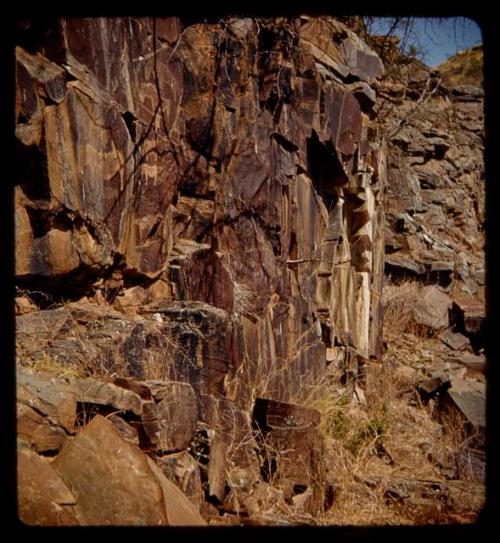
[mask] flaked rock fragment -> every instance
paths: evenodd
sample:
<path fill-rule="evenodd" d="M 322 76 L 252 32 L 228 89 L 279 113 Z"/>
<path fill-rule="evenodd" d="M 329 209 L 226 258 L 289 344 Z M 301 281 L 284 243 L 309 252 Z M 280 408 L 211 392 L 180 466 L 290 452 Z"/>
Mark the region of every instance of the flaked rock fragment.
<path fill-rule="evenodd" d="M 166 477 L 178 486 L 194 505 L 199 509 L 203 501 L 203 491 L 198 462 L 187 451 L 183 451 L 162 456 L 159 460 L 159 465 Z"/>
<path fill-rule="evenodd" d="M 138 447 L 123 439 L 112 423 L 97 414 L 61 452 L 52 464 L 55 470 L 70 489 L 74 496 L 84 525 L 199 525 L 204 523 L 198 512 L 185 496 L 174 484 L 167 480 L 159 468 Z"/>
<path fill-rule="evenodd" d="M 483 332 L 485 324 L 485 309 L 484 305 L 477 303 L 463 303 L 454 301 L 450 313 L 450 319 L 454 330 L 468 337 L 473 348 L 477 354 L 483 346 L 484 339 Z"/>
<path fill-rule="evenodd" d="M 447 330 L 441 337 L 442 341 L 453 350 L 457 351 L 465 349 L 470 346 L 468 338 L 462 334 L 458 333 L 454 333 L 450 330 Z"/>
<path fill-rule="evenodd" d="M 122 418 L 116 414 L 112 414 L 107 416 L 108 420 L 112 423 L 124 439 L 136 445 L 140 443 L 138 430 L 128 423 Z"/>
<path fill-rule="evenodd" d="M 27 405 L 22 403 L 18 403 L 16 412 L 17 416 L 17 434 L 20 440 L 24 441 L 39 452 L 56 451 L 60 449 L 66 438 L 67 434 L 61 426 L 52 424 L 46 415 L 41 414 L 36 410 Z M 34 397 L 32 401 L 37 401 Z"/>
<path fill-rule="evenodd" d="M 143 409 L 140 397 L 132 391 L 126 390 L 112 383 L 89 378 L 87 379 L 78 380 L 78 399 L 81 403 L 98 405 L 112 407 L 120 411 L 125 412 L 129 411 L 138 417 L 142 415 Z"/>

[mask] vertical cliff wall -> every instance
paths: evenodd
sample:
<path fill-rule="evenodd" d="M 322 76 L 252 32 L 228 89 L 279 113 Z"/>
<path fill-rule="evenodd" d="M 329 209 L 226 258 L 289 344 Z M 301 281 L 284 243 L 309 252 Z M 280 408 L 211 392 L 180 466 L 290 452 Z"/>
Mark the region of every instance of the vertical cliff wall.
<path fill-rule="evenodd" d="M 323 376 L 329 363 L 345 371 L 354 371 L 358 359 L 380 355 L 384 212 L 381 203 L 385 179 L 385 147 L 372 122 L 375 93 L 370 85 L 384 71 L 380 59 L 351 31 L 333 18 L 225 19 L 216 24 L 185 24 L 177 18 L 64 19 L 44 25 L 25 21 L 16 53 L 16 275 L 19 292 L 17 349 L 20 365 L 35 365 L 48 359 L 62 366 L 112 376 L 186 383 L 183 394 L 173 394 L 174 419 L 184 420 L 186 398 L 195 398 L 187 438 L 166 438 L 143 413 L 142 441 L 162 451 L 185 449 L 193 437 L 197 421 L 223 431 L 218 446 L 212 443 L 208 481 L 210 494 L 224 500 L 228 468 L 221 459 L 249 428 L 256 397 L 292 402 L 304 386 Z M 253 463 L 245 448 L 234 446 L 233 467 Z"/>
<path fill-rule="evenodd" d="M 95 296 L 100 291 L 108 302 L 119 300 L 125 289 L 137 285 L 146 288 L 144 301 L 199 300 L 226 311 L 239 347 L 227 353 L 230 364 L 247 385 L 252 381 L 247 369 L 255 364 L 259 374 L 278 371 L 323 371 L 328 348 L 329 358 L 338 360 L 347 346 L 365 357 L 379 352 L 379 295 L 382 259 L 380 191 L 384 180 L 384 151 L 369 123 L 375 95 L 368 85 L 383 72 L 380 60 L 352 33 L 334 19 L 301 17 L 293 20 L 228 19 L 220 23 L 183 25 L 179 19 L 71 19 L 43 28 L 28 23 L 16 53 L 18 172 L 16 191 L 16 276 L 22 289 L 44 292 L 52 300 Z M 279 396 L 287 394 L 278 388 L 287 382 L 277 375 L 270 389 Z"/>

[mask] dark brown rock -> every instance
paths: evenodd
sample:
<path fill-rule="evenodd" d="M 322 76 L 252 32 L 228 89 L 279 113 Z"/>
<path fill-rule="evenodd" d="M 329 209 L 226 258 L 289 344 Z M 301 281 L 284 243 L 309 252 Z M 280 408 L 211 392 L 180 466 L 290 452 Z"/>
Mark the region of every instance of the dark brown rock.
<path fill-rule="evenodd" d="M 130 412 L 137 416 L 141 416 L 143 411 L 141 400 L 139 396 L 133 392 L 126 390 L 111 383 L 90 379 L 78 380 L 79 400 L 82 403 L 106 406 L 110 406 L 122 412 Z"/>
<path fill-rule="evenodd" d="M 190 500 L 199 510 L 203 501 L 203 492 L 199 466 L 196 460 L 188 453 L 184 451 L 177 453 L 170 454 L 161 457 L 159 464 L 163 472 L 168 479 L 176 484 Z"/>
<path fill-rule="evenodd" d="M 255 422 L 262 430 L 284 428 L 294 428 L 317 427 L 320 421 L 320 413 L 316 410 L 286 403 L 261 398 L 257 398 L 254 405 L 253 417 Z"/>
<path fill-rule="evenodd" d="M 124 419 L 115 414 L 112 414 L 107 417 L 110 422 L 111 422 L 121 435 L 124 439 L 136 445 L 139 445 L 139 434 L 136 428 L 135 428 L 124 420 Z"/>
<path fill-rule="evenodd" d="M 209 495 L 216 497 L 221 503 L 224 501 L 226 490 L 226 483 L 227 477 L 226 473 L 227 463 L 227 455 L 226 457 L 227 446 L 222 437 L 222 436 L 215 434 L 210 443 L 210 450 L 208 462 L 208 489 Z"/>
<path fill-rule="evenodd" d="M 62 299 L 87 297 L 89 303 L 19 316 L 17 342 L 20 363 L 37 363 L 45 356 L 94 379 L 79 382 L 79 401 L 94 412 L 110 415 L 122 434 L 148 451 L 174 451 L 190 446 L 195 425 L 202 422 L 216 433 L 207 449 L 209 490 L 222 505 L 226 499 L 227 470 L 257 471 L 250 415 L 256 396 L 283 403 L 324 375 L 327 364 L 345 360 L 347 349 L 365 358 L 382 354 L 383 213 L 381 206 L 386 174 L 386 148 L 370 117 L 375 96 L 371 83 L 383 73 L 380 58 L 344 24 L 330 16 L 283 19 L 228 18 L 223 21 L 191 23 L 174 18 L 62 18 L 45 32 L 36 24 L 27 26 L 17 51 L 16 148 L 16 277 L 27 290 L 43 292 L 45 307 Z M 313 510 L 318 500 L 316 486 L 312 491 L 296 488 L 298 506 Z M 295 452 L 300 445 L 316 450 L 306 437 L 291 433 L 289 439 Z M 308 417 L 316 424 L 316 416 L 294 407 L 292 415 L 299 420 L 298 433 Z M 419 159 L 443 145 L 432 141 L 415 151 Z M 152 486 L 145 483 L 149 497 L 157 495 Z M 159 512 L 151 522 L 166 522 Z M 242 501 L 250 497 L 238 488 Z"/>
<path fill-rule="evenodd" d="M 196 430 L 197 421 L 199 420 L 199 412 L 197 399 L 193 389 L 190 384 L 179 382 L 166 382 L 161 388 L 156 390 L 154 412 L 155 419 L 159 421 L 159 432 L 156 436 L 148 435 L 153 441 L 157 449 L 164 450 L 177 450 L 186 449 L 193 438 Z"/>

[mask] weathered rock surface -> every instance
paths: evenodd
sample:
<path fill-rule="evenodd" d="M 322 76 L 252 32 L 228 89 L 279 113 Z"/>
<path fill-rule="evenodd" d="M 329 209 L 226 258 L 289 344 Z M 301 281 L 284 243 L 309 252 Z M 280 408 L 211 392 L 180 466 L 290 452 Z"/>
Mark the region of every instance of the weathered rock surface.
<path fill-rule="evenodd" d="M 386 272 L 395 277 L 413 278 L 428 283 L 438 283 L 443 287 L 473 295 L 480 293 L 484 283 L 484 219 L 485 205 L 484 166 L 484 92 L 481 87 L 472 85 L 452 85 L 451 81 L 414 60 L 400 58 L 395 64 L 392 76 L 385 77 L 377 90 L 382 97 L 379 115 L 387 133 L 389 154 L 387 191 L 385 205 L 387 215 L 386 244 Z M 481 61 L 475 61 L 478 71 L 482 70 Z M 457 54 L 456 63 L 463 62 Z M 479 83 L 482 75 L 478 73 L 476 77 Z"/>
<path fill-rule="evenodd" d="M 256 397 L 291 403 L 307 385 L 323 375 L 328 362 L 348 367 L 344 359 L 381 355 L 381 303 L 384 213 L 381 204 L 386 165 L 385 145 L 372 123 L 375 94 L 371 85 L 384 71 L 379 57 L 345 25 L 330 17 L 303 17 L 292 19 L 227 18 L 217 23 L 185 23 L 177 18 L 75 18 L 52 23 L 26 22 L 16 50 L 16 275 L 20 291 L 42 310 L 32 312 L 26 303 L 18 303 L 17 352 L 21 365 L 71 371 L 89 378 L 77 380 L 79 412 L 86 426 L 59 454 L 54 464 L 71 471 L 87 428 L 97 426 L 95 413 L 110 417 L 107 424 L 130 452 L 137 442 L 143 450 L 168 455 L 196 448 L 204 492 L 222 504 L 247 499 L 252 489 L 234 481 L 256 479 L 259 469 L 251 415 Z M 295 452 L 286 458 L 291 470 L 299 449 L 309 456 L 320 448 L 307 429 L 276 429 L 277 443 L 290 441 Z M 95 522 L 125 522 L 126 514 L 112 508 L 110 499 L 100 511 L 86 504 Z M 312 487 L 311 458 L 303 472 L 288 477 L 299 491 L 306 484 Z M 146 523 L 165 523 L 168 519 L 156 508 Z M 152 504 L 159 488 L 143 481 Z M 298 508 L 307 509 L 309 495 L 295 498 Z M 61 298 L 73 300 L 65 307 L 56 307 Z M 84 480 L 73 483 L 83 492 Z"/>
<path fill-rule="evenodd" d="M 17 476 L 18 508 L 19 520 L 28 525 L 60 526 L 79 525 L 80 519 L 76 509 L 76 498 L 53 468 L 48 459 L 40 456 L 29 447 L 21 443 L 18 447 L 17 464 Z"/>
<path fill-rule="evenodd" d="M 23 490 L 23 518 L 32 523 L 203 525 L 199 511 L 216 523 L 224 523 L 223 513 L 248 515 L 248 524 L 279 523 L 273 513 L 261 514 L 264 500 L 285 501 L 301 519 L 324 510 L 328 492 L 318 412 L 296 405 L 305 389 L 334 366 L 355 394 L 365 360 L 382 356 L 382 284 L 385 271 L 432 283 L 414 309 L 417 324 L 436 334 L 448 327 L 449 297 L 441 291 L 459 286 L 472 294 L 483 287 L 482 94 L 467 86 L 431 93 L 429 110 L 414 117 L 412 109 L 430 74 L 422 67 L 406 66 L 407 89 L 377 82 L 384 70 L 380 58 L 355 33 L 333 17 L 225 18 L 215 23 L 166 18 L 84 18 L 24 22 L 16 51 L 16 278 L 18 283 L 16 348 L 19 364 L 35 370 L 18 378 L 18 436 L 34 450 L 21 453 L 27 472 L 40 463 L 40 487 Z M 483 314 L 469 310 L 454 297 L 458 310 L 446 345 L 463 349 L 463 336 L 479 354 Z M 396 127 L 388 115 L 389 149 L 380 129 L 378 92 L 399 106 L 397 114 L 410 120 Z M 54 498 L 41 505 L 40 496 L 51 485 Z M 50 464 L 34 453 L 57 455 Z M 36 376 L 38 368 L 62 378 Z M 384 203 L 390 217 L 386 229 Z"/>
<path fill-rule="evenodd" d="M 423 288 L 419 299 L 416 303 L 413 309 L 413 315 L 415 323 L 420 326 L 428 329 L 432 332 L 443 330 L 449 327 L 449 310 L 452 305 L 452 301 L 446 293 L 442 292 L 439 288 L 434 285 L 430 285 Z"/>
<path fill-rule="evenodd" d="M 454 350 L 458 350 L 457 351 L 465 349 L 470 346 L 468 338 L 462 334 L 458 332 L 454 333 L 449 329 L 442 335 L 442 341 L 448 346 Z"/>
<path fill-rule="evenodd" d="M 123 309 L 137 306 L 161 293 L 174 299 L 203 301 L 230 312 L 244 344 L 254 328 L 270 344 L 259 351 L 271 351 L 291 365 L 311 364 L 321 370 L 321 333 L 332 344 L 345 344 L 350 329 L 354 346 L 366 355 L 380 351 L 376 319 L 368 318 L 377 308 L 376 296 L 381 268 L 383 215 L 376 211 L 384 178 L 384 151 L 376 137 L 368 141 L 369 112 L 364 101 L 358 101 L 359 88 L 374 99 L 367 85 L 382 73 L 381 61 L 357 36 L 333 18 L 304 18 L 290 22 L 229 19 L 224 24 L 196 24 L 183 28 L 179 19 L 77 19 L 59 21 L 48 39 L 37 44 L 35 53 L 19 44 L 17 55 L 19 153 L 35 168 L 32 176 L 20 165 L 16 193 L 17 277 L 27 289 L 41 290 L 56 298 L 61 291 L 76 296 L 101 292 Z M 284 325 L 296 331 L 289 338 L 264 337 Z M 107 70 L 103 50 L 120 52 L 120 60 Z M 306 351 L 309 344 L 314 349 L 293 361 L 289 353 Z M 166 286 L 161 289 L 148 288 L 160 280 Z M 238 365 L 245 365 L 242 346 Z M 37 33 L 37 22 L 25 34 Z M 361 87 L 351 86 L 357 78 Z"/>
<path fill-rule="evenodd" d="M 18 371 L 17 376 L 17 432 L 18 438 L 26 442 L 37 452 L 52 451 L 60 449 L 67 436 L 75 433 L 75 424 L 77 412 L 77 401 L 79 396 L 77 388 L 69 384 L 53 379 L 48 375 L 44 376 L 37 374 Z"/>
<path fill-rule="evenodd" d="M 202 504 L 204 497 L 199 465 L 195 459 L 188 453 L 184 451 L 183 452 L 175 453 L 161 457 L 159 465 L 166 477 L 173 482 L 177 484 L 199 511 Z"/>
<path fill-rule="evenodd" d="M 459 410 L 468 422 L 474 427 L 480 431 L 484 432 L 486 425 L 486 386 L 484 382 L 480 382 L 469 379 L 464 379 L 454 378 L 451 383 L 451 387 L 447 390 L 447 395 L 454 408 Z"/>
<path fill-rule="evenodd" d="M 124 440 L 111 423 L 98 414 L 72 441 L 68 443 L 53 462 L 53 468 L 74 494 L 85 525 L 201 525 L 205 523 L 195 508 L 176 486 L 166 479 L 160 469 L 134 445 Z"/>

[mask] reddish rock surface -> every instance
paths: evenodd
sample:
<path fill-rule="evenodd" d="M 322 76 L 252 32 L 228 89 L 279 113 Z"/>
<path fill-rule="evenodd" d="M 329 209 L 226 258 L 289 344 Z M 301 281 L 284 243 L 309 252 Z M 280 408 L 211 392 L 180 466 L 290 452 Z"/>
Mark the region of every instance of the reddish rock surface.
<path fill-rule="evenodd" d="M 82 524 L 89 525 L 201 525 L 205 523 L 195 508 L 176 486 L 167 480 L 159 468 L 139 448 L 123 439 L 111 423 L 98 414 L 73 440 L 66 445 L 53 463 L 53 467 L 75 495 L 77 507 L 83 519 Z"/>
<path fill-rule="evenodd" d="M 431 95 L 432 112 L 396 126 L 401 117 L 379 119 L 386 99 L 400 101 L 399 115 L 406 116 L 425 83 L 429 71 L 406 67 L 408 94 L 387 79 L 382 84 L 383 63 L 374 51 L 342 22 L 330 16 L 292 18 L 224 18 L 217 22 L 190 22 L 175 18 L 78 18 L 24 21 L 16 49 L 16 151 L 15 194 L 17 355 L 20 366 L 33 368 L 18 374 L 18 432 L 24 448 L 20 450 L 20 518 L 32 524 L 203 525 L 202 515 L 223 525 L 225 513 L 249 515 L 248 524 L 281 522 L 260 512 L 261 503 L 285 501 L 298 514 L 320 514 L 328 500 L 318 411 L 297 405 L 297 398 L 333 368 L 355 392 L 361 364 L 382 356 L 382 287 L 385 271 L 431 283 L 415 308 L 415 321 L 435 333 L 447 328 L 451 300 L 444 292 L 459 286 L 473 294 L 485 284 L 481 257 L 483 209 L 481 181 L 482 96 L 474 88 L 458 87 Z M 476 353 L 481 349 L 482 312 L 470 310 L 453 295 L 456 307 L 452 330 L 468 338 Z M 32 489 L 27 477 L 39 469 Z M 36 453 L 56 455 L 50 463 Z"/>
<path fill-rule="evenodd" d="M 51 465 L 48 459 L 40 456 L 28 447 L 20 444 L 17 457 L 17 475 L 18 511 L 19 519 L 25 524 L 32 526 L 37 525 L 50 526 L 79 525 L 81 520 L 76 510 L 76 498 Z"/>

